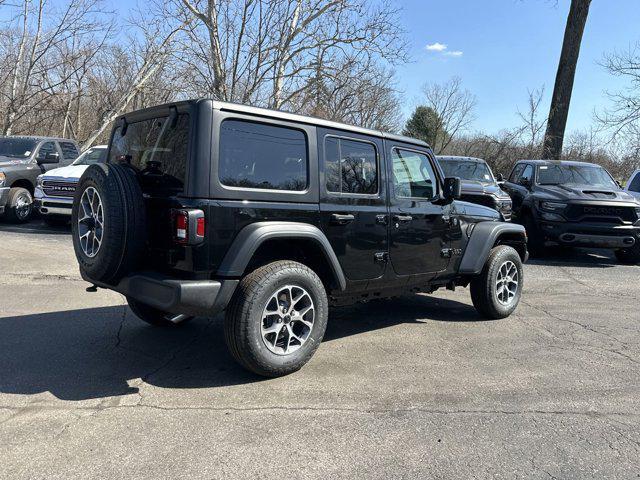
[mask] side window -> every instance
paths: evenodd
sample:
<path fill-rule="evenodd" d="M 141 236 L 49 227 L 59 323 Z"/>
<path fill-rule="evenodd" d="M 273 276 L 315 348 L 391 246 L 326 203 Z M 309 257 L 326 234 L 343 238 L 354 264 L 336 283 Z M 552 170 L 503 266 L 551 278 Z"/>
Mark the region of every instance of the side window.
<path fill-rule="evenodd" d="M 37 157 L 40 158 L 45 158 L 47 154 L 52 153 L 57 153 L 57 148 L 56 150 L 55 142 L 45 142 L 39 149 Z"/>
<path fill-rule="evenodd" d="M 533 183 L 533 166 L 531 165 L 526 165 L 524 171 L 518 181 L 518 183 L 522 184 L 526 181 L 528 181 L 530 185 L 531 184 Z"/>
<path fill-rule="evenodd" d="M 223 120 L 220 131 L 219 178 L 223 185 L 237 187 L 293 191 L 302 191 L 307 188 L 308 178 L 307 139 L 303 131 L 291 128 L 238 120 Z"/>
<path fill-rule="evenodd" d="M 435 197 L 436 193 L 436 177 L 428 157 L 426 155 L 411 151 L 393 148 L 392 152 L 394 192 L 396 197 L 421 198 L 430 199 Z"/>
<path fill-rule="evenodd" d="M 512 183 L 517 183 L 525 167 L 525 164 L 519 164 L 517 165 L 516 165 L 511 174 L 508 180 Z"/>
<path fill-rule="evenodd" d="M 639 171 L 631 181 L 629 185 L 629 191 L 638 192 L 640 192 L 640 173 Z"/>
<path fill-rule="evenodd" d="M 62 152 L 64 160 L 72 160 L 77 158 L 79 154 L 76 145 L 70 142 L 59 142 Z"/>
<path fill-rule="evenodd" d="M 333 137 L 325 137 L 325 174 L 327 191 L 346 194 L 377 194 L 378 188 L 377 153 L 375 145 L 367 142 Z"/>

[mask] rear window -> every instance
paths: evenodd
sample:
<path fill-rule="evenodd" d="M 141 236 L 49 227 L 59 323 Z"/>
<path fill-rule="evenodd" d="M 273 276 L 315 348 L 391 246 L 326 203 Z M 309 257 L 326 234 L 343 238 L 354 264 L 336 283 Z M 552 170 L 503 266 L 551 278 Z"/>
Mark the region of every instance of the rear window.
<path fill-rule="evenodd" d="M 124 136 L 122 132 L 122 125 L 116 128 L 113 135 L 109 157 L 109 161 L 129 164 L 139 173 L 139 177 L 143 190 L 176 191 L 183 191 L 187 167 L 189 131 L 189 114 L 179 114 L 176 118 L 166 117 L 156 118 L 128 124 Z"/>
<path fill-rule="evenodd" d="M 303 191 L 308 187 L 307 139 L 304 132 L 296 129 L 237 120 L 223 120 L 220 131 L 219 178 L 223 185 L 234 187 L 291 191 Z"/>

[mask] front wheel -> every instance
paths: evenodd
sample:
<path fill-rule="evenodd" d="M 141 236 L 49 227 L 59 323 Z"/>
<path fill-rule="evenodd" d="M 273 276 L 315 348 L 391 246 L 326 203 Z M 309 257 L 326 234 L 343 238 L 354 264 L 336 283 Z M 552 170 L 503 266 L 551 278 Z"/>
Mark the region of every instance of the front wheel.
<path fill-rule="evenodd" d="M 10 189 L 7 200 L 5 214 L 9 220 L 14 223 L 25 223 L 31 218 L 33 210 L 33 198 L 29 190 L 21 187 L 15 187 Z"/>
<path fill-rule="evenodd" d="M 270 377 L 282 376 L 298 370 L 309 361 L 317 349 L 325 333 L 328 316 L 328 302 L 324 285 L 316 273 L 304 265 L 293 261 L 276 261 L 257 269 L 242 279 L 232 299 L 225 318 L 225 340 L 232 355 L 242 366 L 259 375 Z"/>
<path fill-rule="evenodd" d="M 480 314 L 489 319 L 498 319 L 508 317 L 516 308 L 519 302 L 523 287 L 523 269 L 520 257 L 516 250 L 508 246 L 501 245 L 492 249 L 481 273 L 471 281 L 470 289 L 473 305 Z"/>

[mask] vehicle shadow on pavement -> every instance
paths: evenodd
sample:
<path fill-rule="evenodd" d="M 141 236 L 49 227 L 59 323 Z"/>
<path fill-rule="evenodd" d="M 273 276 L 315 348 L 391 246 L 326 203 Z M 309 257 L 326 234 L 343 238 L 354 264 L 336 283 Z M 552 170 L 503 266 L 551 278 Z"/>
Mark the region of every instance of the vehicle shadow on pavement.
<path fill-rule="evenodd" d="M 69 236 L 71 233 L 71 228 L 69 225 L 63 226 L 50 226 L 44 223 L 44 221 L 37 219 L 31 221 L 23 224 L 16 224 L 10 223 L 4 220 L 0 219 L 0 232 L 4 232 L 43 235 L 65 235 Z"/>
<path fill-rule="evenodd" d="M 0 393 L 30 395 L 49 392 L 59 399 L 74 401 L 126 395 L 137 393 L 138 378 L 151 385 L 166 388 L 207 388 L 251 383 L 266 380 L 246 371 L 236 364 L 226 349 L 220 315 L 212 319 L 199 318 L 176 328 L 154 328 L 140 321 L 124 306 L 105 307 L 0 318 Z M 403 323 L 414 323 L 426 321 L 480 321 L 472 306 L 445 299 L 416 295 L 393 300 L 381 300 L 362 305 L 331 309 L 325 342 Z"/>
<path fill-rule="evenodd" d="M 619 266 L 619 263 L 611 250 L 599 249 L 567 248 L 555 247 L 548 247 L 545 251 L 544 255 L 538 258 L 532 258 L 526 263 L 534 265 L 562 267 L 570 267 L 572 266 L 590 268 L 607 268 Z"/>

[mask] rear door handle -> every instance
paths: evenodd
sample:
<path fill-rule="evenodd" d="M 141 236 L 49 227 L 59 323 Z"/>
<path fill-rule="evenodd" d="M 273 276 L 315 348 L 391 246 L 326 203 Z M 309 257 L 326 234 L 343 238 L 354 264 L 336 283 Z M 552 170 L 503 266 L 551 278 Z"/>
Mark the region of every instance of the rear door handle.
<path fill-rule="evenodd" d="M 345 225 L 351 222 L 356 218 L 353 214 L 335 214 L 335 213 L 331 215 L 331 223 L 337 225 Z"/>
<path fill-rule="evenodd" d="M 409 222 L 413 220 L 413 217 L 410 215 L 394 215 L 393 218 L 394 221 L 402 223 Z"/>

